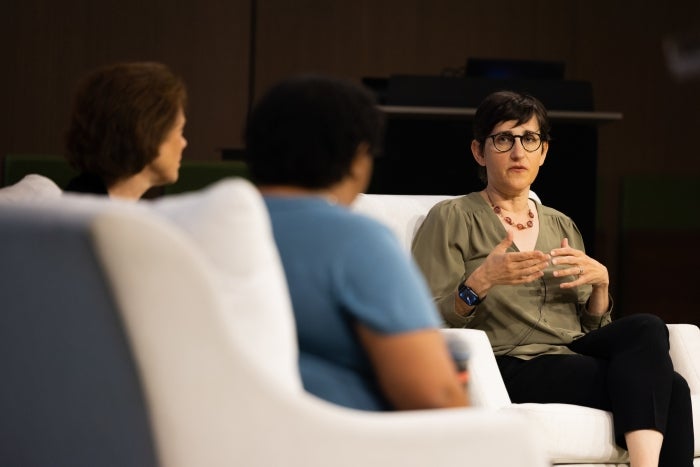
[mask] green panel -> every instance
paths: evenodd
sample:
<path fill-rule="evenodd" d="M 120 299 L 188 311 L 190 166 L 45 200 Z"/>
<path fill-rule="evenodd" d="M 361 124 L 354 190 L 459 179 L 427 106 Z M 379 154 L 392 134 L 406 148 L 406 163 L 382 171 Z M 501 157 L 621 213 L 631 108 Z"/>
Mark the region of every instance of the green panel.
<path fill-rule="evenodd" d="M 78 174 L 62 156 L 45 154 L 10 154 L 5 156 L 3 174 L 3 186 L 11 185 L 22 179 L 25 175 L 34 173 L 43 175 L 51 179 L 60 187 L 64 187 L 70 179 Z M 242 161 L 183 161 L 180 168 L 178 181 L 174 184 L 163 187 L 163 194 L 172 194 L 201 189 L 223 178 L 230 177 L 241 177 L 248 178 L 248 172 L 247 165 Z"/>
<path fill-rule="evenodd" d="M 22 179 L 25 175 L 32 174 L 39 174 L 48 177 L 61 187 L 65 186 L 69 180 L 77 174 L 77 173 L 62 156 L 58 155 L 44 154 L 9 154 L 4 157 L 3 182 L 2 186 L 7 186 L 15 183 Z"/>
<path fill-rule="evenodd" d="M 183 161 L 180 168 L 178 182 L 164 187 L 164 194 L 173 194 L 196 190 L 203 188 L 219 180 L 229 177 L 241 177 L 248 178 L 248 171 L 246 163 L 242 161 Z"/>
<path fill-rule="evenodd" d="M 622 182 L 621 199 L 621 225 L 624 230 L 700 230 L 700 177 L 683 175 L 665 175 L 637 175 L 624 177 Z"/>

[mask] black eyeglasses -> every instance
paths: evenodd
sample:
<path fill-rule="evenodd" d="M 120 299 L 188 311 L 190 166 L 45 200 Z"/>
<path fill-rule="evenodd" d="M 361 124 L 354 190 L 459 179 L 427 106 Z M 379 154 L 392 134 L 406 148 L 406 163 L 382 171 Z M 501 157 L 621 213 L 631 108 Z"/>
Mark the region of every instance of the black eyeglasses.
<path fill-rule="evenodd" d="M 502 132 L 487 136 L 487 138 L 491 138 L 497 152 L 506 152 L 511 150 L 515 143 L 515 139 L 519 137 L 522 147 L 528 152 L 533 152 L 539 149 L 542 144 L 542 140 L 540 134 L 533 132 L 526 132 L 522 135 L 514 135 L 509 132 Z"/>

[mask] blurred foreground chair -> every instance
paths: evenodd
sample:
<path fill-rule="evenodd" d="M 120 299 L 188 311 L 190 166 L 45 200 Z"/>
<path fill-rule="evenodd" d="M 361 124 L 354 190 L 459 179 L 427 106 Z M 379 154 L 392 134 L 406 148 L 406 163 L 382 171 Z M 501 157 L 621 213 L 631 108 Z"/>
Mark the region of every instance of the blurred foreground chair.
<path fill-rule="evenodd" d="M 244 179 L 225 180 L 198 192 L 130 203 L 87 195 L 49 193 L 45 198 L 4 201 L 0 189 L 0 298 L 3 307 L 0 316 L 0 370 L 4 380 L 0 387 L 0 457 L 4 463 L 26 467 L 138 466 L 355 467 L 428 467 L 544 467 L 549 465 L 536 437 L 521 414 L 489 409 L 448 409 L 382 413 L 372 413 L 341 408 L 305 393 L 298 372 L 294 322 L 285 280 L 264 205 L 256 189 Z"/>
<path fill-rule="evenodd" d="M 45 178 L 39 186 L 26 190 L 38 205 L 25 205 L 18 197 L 21 187 L 12 186 L 11 197 L 7 197 L 9 188 L 0 190 L 0 357 L 0 464 L 5 466 L 110 467 L 137 466 L 149 467 L 158 465 L 151 432 L 149 417 L 135 361 L 114 302 L 90 240 L 89 220 L 76 218 L 61 211 L 61 206 L 45 209 L 38 208 L 59 200 L 61 190 L 40 191 L 53 182 Z M 29 175 L 25 183 L 40 179 L 38 175 Z M 39 192 L 46 198 L 35 198 Z"/>

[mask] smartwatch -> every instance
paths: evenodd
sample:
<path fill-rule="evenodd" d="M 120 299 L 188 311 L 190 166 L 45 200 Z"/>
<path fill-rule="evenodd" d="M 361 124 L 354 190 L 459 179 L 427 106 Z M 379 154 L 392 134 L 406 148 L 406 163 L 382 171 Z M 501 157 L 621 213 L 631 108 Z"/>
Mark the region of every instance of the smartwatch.
<path fill-rule="evenodd" d="M 471 306 L 475 306 L 479 304 L 482 300 L 475 291 L 463 283 L 461 283 L 458 289 L 458 295 L 467 305 Z"/>

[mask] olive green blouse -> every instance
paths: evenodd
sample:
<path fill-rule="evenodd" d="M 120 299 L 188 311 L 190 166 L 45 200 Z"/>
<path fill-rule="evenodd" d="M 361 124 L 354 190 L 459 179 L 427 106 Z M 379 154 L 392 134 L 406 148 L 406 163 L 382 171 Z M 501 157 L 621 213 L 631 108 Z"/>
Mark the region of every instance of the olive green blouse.
<path fill-rule="evenodd" d="M 556 266 L 550 266 L 542 279 L 523 285 L 497 285 L 492 287 L 483 301 L 465 318 L 455 312 L 455 293 L 458 287 L 485 259 L 495 246 L 505 238 L 506 231 L 500 220 L 486 201 L 476 191 L 459 198 L 449 199 L 436 204 L 430 211 L 414 237 L 412 248 L 413 255 L 426 278 L 443 319 L 448 326 L 480 329 L 486 332 L 496 355 L 510 355 L 528 359 L 541 354 L 574 353 L 565 346 L 590 330 L 610 323 L 612 306 L 602 317 L 588 314 L 585 306 L 592 289 L 590 285 L 562 290 L 558 285 L 564 281 L 572 281 L 572 277 L 553 277 L 552 272 Z M 562 238 L 567 237 L 571 247 L 585 251 L 580 232 L 571 218 L 554 209 L 536 202 L 540 228 L 535 248 L 546 253 L 560 247 Z M 514 243 L 507 251 L 519 251 Z"/>

